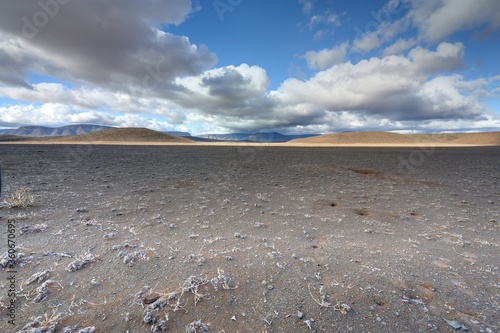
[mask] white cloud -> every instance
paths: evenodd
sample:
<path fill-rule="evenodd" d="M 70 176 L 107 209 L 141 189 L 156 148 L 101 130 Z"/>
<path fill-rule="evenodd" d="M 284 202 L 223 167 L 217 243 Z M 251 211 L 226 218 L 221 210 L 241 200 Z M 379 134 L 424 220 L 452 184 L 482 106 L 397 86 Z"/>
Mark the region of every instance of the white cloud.
<path fill-rule="evenodd" d="M 309 15 L 311 12 L 313 8 L 313 1 L 309 0 L 299 0 L 299 4 L 303 5 L 302 6 L 302 10 L 304 14 Z"/>
<path fill-rule="evenodd" d="M 387 20 L 382 20 L 379 18 L 372 20 L 365 25 L 365 31 L 360 30 L 357 27 L 358 34 L 353 43 L 353 52 L 365 53 L 378 48 L 382 45 L 391 41 L 398 35 L 406 30 L 411 22 L 406 17 L 393 21 L 389 20 L 394 16 L 389 15 Z"/>
<path fill-rule="evenodd" d="M 399 38 L 398 40 L 389 46 L 385 48 L 382 52 L 383 56 L 387 56 L 399 54 L 409 49 L 410 48 L 415 46 L 417 42 L 415 38 L 403 39 L 405 38 Z"/>
<path fill-rule="evenodd" d="M 378 36 L 374 33 L 370 33 L 362 36 L 354 40 L 352 50 L 355 52 L 361 53 L 365 53 L 379 47 L 382 43 L 382 42 Z"/>
<path fill-rule="evenodd" d="M 379 11 L 372 14 L 373 19 L 364 25 L 364 30 L 357 28 L 359 34 L 352 43 L 354 52 L 365 53 L 378 48 L 389 42 L 394 43 L 384 49 L 383 55 L 396 54 L 415 45 L 412 39 L 393 41 L 395 37 L 406 32 L 412 27 L 417 30 L 417 40 L 432 43 L 440 42 L 454 33 L 466 30 L 471 30 L 481 35 L 491 34 L 500 28 L 500 0 L 419 0 L 411 1 L 391 0 Z M 403 11 L 407 11 L 403 17 L 398 18 Z"/>
<path fill-rule="evenodd" d="M 313 40 L 318 40 L 328 35 L 333 35 L 336 28 L 340 27 L 342 24 L 341 17 L 336 13 L 328 9 L 321 13 L 312 15 L 313 1 L 303 0 L 299 0 L 299 3 L 302 5 L 303 12 L 309 21 L 305 24 L 310 31 L 314 31 Z"/>
<path fill-rule="evenodd" d="M 496 0 L 418 0 L 411 3 L 411 9 L 408 15 L 419 32 L 419 37 L 429 42 L 435 42 L 453 34 L 453 33 L 467 29 L 485 29 L 492 32 L 500 28 L 500 1 Z"/>
<path fill-rule="evenodd" d="M 426 118 L 467 118 L 473 116 L 481 115 L 485 111 L 474 96 L 464 94 L 460 87 L 462 85 L 460 76 L 455 75 L 453 76 L 444 76 L 435 78 L 423 84 L 418 94 L 423 100 L 427 102 L 427 108 L 424 115 L 430 115 Z"/>
<path fill-rule="evenodd" d="M 161 98 L 147 97 L 145 98 L 123 92 L 106 90 L 106 89 L 83 87 L 76 89 L 71 89 L 56 83 L 40 83 L 33 85 L 30 90 L 23 87 L 0 87 L 0 95 L 14 100 L 25 101 L 32 103 L 43 104 L 57 104 L 66 105 L 72 108 L 79 109 L 105 109 L 114 112 L 119 112 L 151 114 L 162 115 L 168 117 L 172 115 L 178 107 L 173 103 L 167 100 Z M 179 115 L 172 118 L 178 119 Z"/>
<path fill-rule="evenodd" d="M 438 46 L 436 51 L 430 51 L 419 47 L 410 51 L 409 57 L 399 56 L 390 56 L 382 58 L 374 57 L 368 60 L 363 60 L 356 64 L 346 63 L 340 64 L 318 73 L 308 81 L 301 81 L 294 79 L 287 80 L 280 87 L 277 96 L 283 103 L 290 104 L 311 103 L 331 112 L 346 111 L 361 112 L 385 116 L 394 119 L 419 119 L 453 117 L 468 117 L 477 115 L 486 110 L 479 104 L 474 96 L 468 96 L 466 91 L 460 86 L 462 80 L 453 79 L 448 80 L 444 77 L 428 81 L 430 76 L 462 67 L 463 45 L 459 43 L 455 44 L 443 43 Z"/>
<path fill-rule="evenodd" d="M 324 14 L 320 14 L 312 16 L 310 19 L 309 24 L 308 24 L 310 29 L 313 29 L 313 27 L 319 24 L 322 24 L 329 25 L 337 27 L 341 25 L 341 22 L 339 16 L 335 13 L 328 11 L 327 10 Z"/>
<path fill-rule="evenodd" d="M 61 126 L 69 124 L 96 124 L 120 127 L 144 127 L 159 130 L 185 130 L 185 126 L 174 126 L 168 121 L 163 121 L 139 115 L 129 114 L 113 114 L 108 112 L 98 111 L 83 111 L 74 109 L 65 105 L 52 103 L 47 103 L 39 106 L 29 105 L 19 105 L 7 107 L 0 107 L 0 127 L 17 127 L 28 124 L 51 126 Z"/>
<path fill-rule="evenodd" d="M 324 69 L 333 65 L 343 62 L 348 48 L 348 42 L 345 42 L 330 49 L 323 49 L 319 51 L 310 51 L 305 54 L 304 57 L 306 60 L 309 68 L 314 69 Z"/>
<path fill-rule="evenodd" d="M 418 67 L 418 71 L 422 73 L 431 73 L 442 72 L 460 69 L 464 67 L 463 59 L 464 55 L 464 45 L 461 43 L 454 43 L 454 44 L 443 42 L 437 46 L 437 50 L 433 51 L 420 47 L 420 46 L 413 49 L 409 52 L 409 57 Z"/>

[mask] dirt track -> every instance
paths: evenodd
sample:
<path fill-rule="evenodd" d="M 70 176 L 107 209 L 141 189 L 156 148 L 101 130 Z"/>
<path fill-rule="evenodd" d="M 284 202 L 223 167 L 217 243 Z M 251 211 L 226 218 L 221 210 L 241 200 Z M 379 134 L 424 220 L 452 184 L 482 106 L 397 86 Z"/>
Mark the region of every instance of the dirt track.
<path fill-rule="evenodd" d="M 16 266 L 16 330 L 8 322 L 8 308 L 1 308 L 0 332 L 16 331 L 39 315 L 59 333 L 67 326 L 71 333 L 86 327 L 95 327 L 95 332 L 148 332 L 153 324 L 164 320 L 168 332 L 184 332 L 189 324 L 201 320 L 196 332 L 202 332 L 205 323 L 211 332 L 388 332 L 453 331 L 443 318 L 456 321 L 474 332 L 496 332 L 500 329 L 499 210 L 500 194 L 500 148 L 320 148 L 256 147 L 1 145 L 0 163 L 3 179 L 3 197 L 24 186 L 30 189 L 36 199 L 34 208 L 0 208 L 1 226 L 7 230 L 7 219 L 16 219 L 16 249 L 24 255 Z M 7 270 L 3 268 L 0 301 L 8 305 Z M 0 242 L 0 254 L 7 253 L 7 231 L 3 231 L 4 240 Z M 31 275 L 48 270 L 45 277 L 28 284 Z M 167 302 L 153 310 L 162 298 Z"/>

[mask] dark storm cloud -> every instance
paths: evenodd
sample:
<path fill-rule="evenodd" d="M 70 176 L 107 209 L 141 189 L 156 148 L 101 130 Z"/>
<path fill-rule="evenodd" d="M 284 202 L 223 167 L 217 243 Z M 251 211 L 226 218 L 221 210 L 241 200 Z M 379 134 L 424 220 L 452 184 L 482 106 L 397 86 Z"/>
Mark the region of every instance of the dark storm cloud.
<path fill-rule="evenodd" d="M 192 10 L 191 1 L 183 0 L 172 1 L 92 0 L 43 0 L 39 1 L 3 1 L 0 17 L 0 31 L 4 33 L 3 39 L 20 44 L 16 52 L 5 50 L 0 55 L 2 63 L 9 62 L 18 55 L 34 57 L 30 70 L 68 80 L 84 81 L 104 87 L 125 90 L 134 86 L 156 87 L 180 75 L 195 75 L 214 65 L 216 58 L 204 45 L 198 46 L 191 44 L 188 38 L 165 33 L 157 29 L 162 24 L 180 24 Z M 22 78 L 22 74 L 30 64 L 25 62 L 17 64 L 13 63 L 11 69 L 18 73 L 18 81 Z M 2 75 L 3 80 L 8 80 L 8 75 Z M 17 82 L 11 78 L 9 82 Z"/>
<path fill-rule="evenodd" d="M 225 98 L 239 98 L 243 97 L 245 91 L 247 86 L 251 81 L 249 78 L 245 78 L 241 73 L 236 70 L 232 68 L 225 68 L 223 72 L 220 76 L 210 77 L 206 77 L 202 78 L 202 82 L 201 86 L 208 87 L 210 95 L 215 96 L 219 96 Z"/>
<path fill-rule="evenodd" d="M 230 116 L 238 117 L 245 116 L 254 117 L 272 109 L 274 102 L 268 98 L 267 91 L 269 84 L 269 80 L 266 71 L 259 67 L 243 64 L 237 67 L 233 66 L 228 66 L 209 70 L 198 76 L 194 77 L 179 78 L 176 82 L 179 88 L 176 98 L 176 102 L 185 108 L 192 109 L 198 109 L 200 113 L 204 114 Z"/>

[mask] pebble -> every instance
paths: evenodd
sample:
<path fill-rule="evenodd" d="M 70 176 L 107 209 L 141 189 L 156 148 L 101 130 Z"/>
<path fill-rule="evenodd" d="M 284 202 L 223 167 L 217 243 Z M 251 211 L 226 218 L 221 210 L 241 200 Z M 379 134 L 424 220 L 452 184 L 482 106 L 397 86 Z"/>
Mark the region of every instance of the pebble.
<path fill-rule="evenodd" d="M 273 290 L 274 288 L 274 286 L 270 284 L 271 285 L 267 285 L 267 289 L 269 290 Z"/>

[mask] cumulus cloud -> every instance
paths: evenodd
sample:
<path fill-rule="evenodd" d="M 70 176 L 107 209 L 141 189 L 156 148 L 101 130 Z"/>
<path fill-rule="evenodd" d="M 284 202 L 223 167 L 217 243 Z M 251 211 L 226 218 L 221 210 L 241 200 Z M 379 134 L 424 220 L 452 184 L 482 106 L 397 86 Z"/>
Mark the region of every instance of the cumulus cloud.
<path fill-rule="evenodd" d="M 286 103 L 275 97 L 274 92 L 268 93 L 269 79 L 265 70 L 257 66 L 250 66 L 246 64 L 238 66 L 228 66 L 210 70 L 196 77 L 180 78 L 176 80 L 176 84 L 181 87 L 175 101 L 184 108 L 194 111 L 187 116 L 187 122 L 216 124 L 225 128 L 238 131 L 243 131 L 284 127 L 288 127 L 319 122 L 325 111 L 312 103 L 307 103 L 294 105 Z"/>
<path fill-rule="evenodd" d="M 53 103 L 46 103 L 39 106 L 29 105 L 18 105 L 6 107 L 0 107 L 0 127 L 5 127 L 14 128 L 28 124 L 32 124 L 52 127 L 63 126 L 69 124 L 96 124 L 119 127 L 142 127 L 160 130 L 185 130 L 185 126 L 172 126 L 171 122 L 166 120 L 161 120 L 134 114 L 117 114 L 101 111 L 92 111 L 78 110 L 65 105 Z M 36 118 L 36 122 L 32 121 Z"/>
<path fill-rule="evenodd" d="M 183 107 L 191 109 L 197 109 L 203 113 L 208 113 L 212 115 L 223 114 L 231 116 L 240 116 L 246 114 L 259 114 L 266 111 L 261 108 L 268 108 L 266 99 L 269 80 L 265 70 L 257 66 L 250 66 L 246 64 L 238 66 L 228 66 L 209 70 L 197 76 L 178 78 L 175 82 L 180 89 L 175 98 L 176 102 Z"/>
<path fill-rule="evenodd" d="M 466 92 L 458 84 L 462 80 L 448 80 L 444 76 L 429 81 L 430 76 L 463 67 L 463 45 L 459 43 L 455 44 L 443 43 L 438 46 L 436 51 L 430 51 L 419 47 L 411 50 L 408 57 L 400 56 L 390 56 L 382 58 L 374 57 L 368 60 L 363 60 L 356 64 L 348 63 L 339 64 L 318 73 L 308 81 L 301 81 L 294 79 L 287 80 L 278 89 L 278 97 L 284 102 L 289 104 L 312 103 L 332 112 L 339 111 L 350 111 L 381 115 L 394 119 L 417 119 L 455 117 L 471 117 L 482 113 L 484 109 L 473 96 L 467 96 Z"/>
<path fill-rule="evenodd" d="M 464 55 L 464 45 L 461 43 L 449 43 L 443 42 L 437 46 L 437 50 L 433 51 L 420 47 L 412 49 L 409 53 L 409 58 L 416 64 L 418 73 L 419 72 L 427 74 L 456 70 L 460 69 L 464 67 L 463 59 Z"/>
<path fill-rule="evenodd" d="M 430 42 L 436 42 L 456 32 L 468 29 L 483 29 L 492 32 L 500 28 L 500 2 L 496 0 L 477 0 L 473 1 L 467 0 L 418 0 L 411 3 L 411 9 L 408 14 L 414 25 L 419 30 L 419 37 Z"/>
<path fill-rule="evenodd" d="M 39 83 L 31 86 L 31 90 L 21 87 L 0 87 L 0 95 L 15 100 L 39 104 L 63 104 L 75 109 L 85 109 L 108 110 L 115 112 L 137 113 L 159 115 L 179 119 L 177 113 L 181 112 L 177 106 L 168 100 L 161 98 L 149 97 L 139 97 L 131 94 L 118 91 L 114 91 L 98 88 L 81 87 L 72 89 L 58 83 Z"/>
<path fill-rule="evenodd" d="M 365 53 L 377 48 L 382 44 L 382 42 L 378 35 L 375 33 L 368 33 L 366 34 L 361 35 L 363 36 L 357 38 L 353 41 L 353 45 L 352 50 L 355 52 L 361 53 Z"/>
<path fill-rule="evenodd" d="M 9 1 L 4 3 L 0 15 L 0 29 L 3 33 L 0 49 L 0 62 L 10 64 L 10 73 L 0 72 L 0 78 L 5 84 L 22 83 L 24 74 L 28 70 L 68 80 L 84 82 L 114 89 L 128 90 L 134 87 L 147 85 L 156 87 L 167 83 L 180 75 L 196 75 L 215 64 L 216 58 L 205 45 L 193 45 L 187 37 L 173 35 L 159 30 L 161 24 L 180 24 L 192 12 L 191 1 L 187 0 L 165 1 L 148 0 L 139 2 L 131 0 L 121 1 L 118 7 L 114 1 L 106 0 L 70 1 L 63 5 L 54 0 L 49 2 L 25 1 Z M 42 7 L 42 3 L 52 4 L 48 8 Z M 18 73 L 17 77 L 12 77 L 12 73 Z"/>
<path fill-rule="evenodd" d="M 348 42 L 345 42 L 330 49 L 323 49 L 319 51 L 310 51 L 305 54 L 304 57 L 306 60 L 309 68 L 314 69 L 324 69 L 333 65 L 343 62 L 349 46 Z"/>

